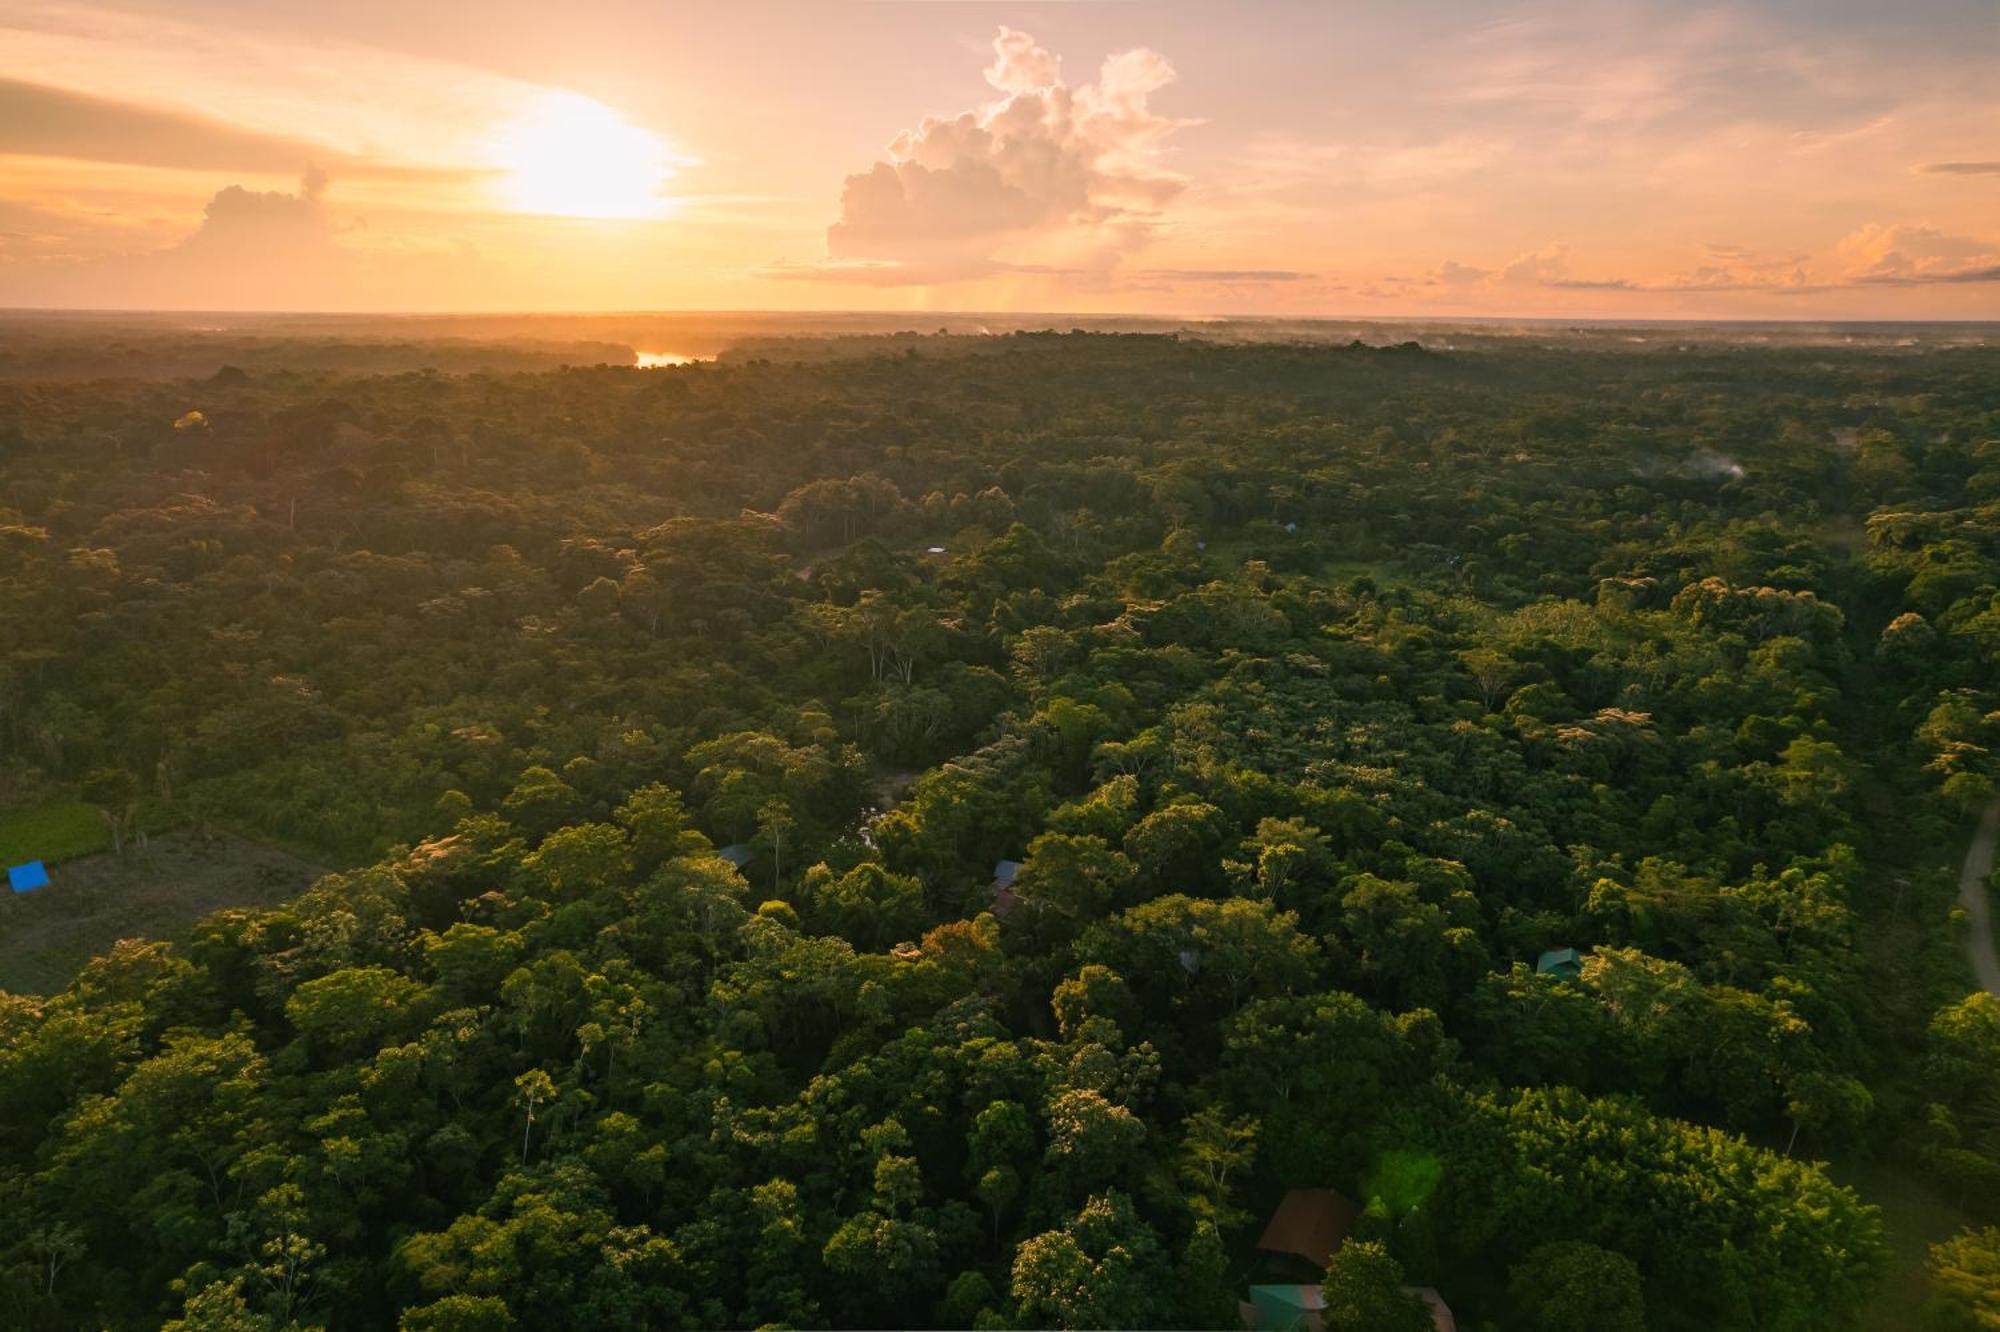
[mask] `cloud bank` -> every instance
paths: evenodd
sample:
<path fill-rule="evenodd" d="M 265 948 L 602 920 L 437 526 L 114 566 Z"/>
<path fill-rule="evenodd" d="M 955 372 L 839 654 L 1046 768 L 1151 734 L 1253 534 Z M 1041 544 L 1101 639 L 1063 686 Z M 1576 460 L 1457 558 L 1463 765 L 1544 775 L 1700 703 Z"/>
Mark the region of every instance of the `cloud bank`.
<path fill-rule="evenodd" d="M 90 161 L 135 163 L 179 169 L 220 169 L 271 172 L 295 172 L 303 162 L 328 155 L 326 149 L 290 137 L 247 131 L 191 113 L 163 110 L 0 77 L 0 153 L 73 158 Z"/>
<path fill-rule="evenodd" d="M 846 178 L 838 219 L 827 229 L 825 262 L 772 269 L 779 275 L 885 285 L 958 281 L 1002 272 L 1107 271 L 1154 236 L 1169 205 L 1187 188 L 1188 179 L 1158 164 L 1167 137 L 1187 123 L 1154 112 L 1149 100 L 1176 77 L 1167 58 L 1143 47 L 1107 57 L 1093 82 L 1073 87 L 1063 83 L 1059 60 L 1025 33 L 1002 27 L 993 43 L 994 57 L 984 76 L 1000 99 L 950 117 L 929 116 L 891 141 L 887 159 Z"/>
<path fill-rule="evenodd" d="M 1841 242 L 1835 253 L 1846 263 L 1851 280 L 1861 284 L 1910 286 L 2000 281 L 2000 243 L 1947 233 L 1933 226 L 1904 224 L 1884 225 L 1875 224 L 1861 228 Z"/>
<path fill-rule="evenodd" d="M 209 153 L 228 152 L 234 166 L 250 167 L 247 155 L 266 155 L 274 142 L 305 141 L 322 160 L 356 160 L 408 167 L 459 169 L 487 165 L 487 142 L 493 127 L 546 91 L 542 86 L 456 62 L 334 41 L 267 35 L 245 26 L 198 22 L 64 0 L 0 0 L 0 41 L 10 78 L 32 85 L 42 104 L 36 119 L 72 137 L 94 136 L 113 153 L 132 123 L 145 116 L 180 122 L 131 136 L 142 149 L 199 123 Z M 116 134 L 103 133 L 113 119 L 125 121 Z"/>
<path fill-rule="evenodd" d="M 83 262 L 8 268 L 8 246 L 0 242 L 0 277 L 12 278 L 3 291 L 10 302 L 25 305 L 78 305 L 98 308 L 352 310 L 396 308 L 398 296 L 422 284 L 471 292 L 490 279 L 477 253 L 464 249 L 363 248 L 351 243 L 364 224 L 338 221 L 328 201 L 329 176 L 316 167 L 306 172 L 296 191 L 251 189 L 232 184 L 212 194 L 196 227 L 176 243 L 146 252 L 104 255 Z"/>
<path fill-rule="evenodd" d="M 1803 295 L 1878 287 L 1910 287 L 2000 283 L 2000 241 L 1950 233 L 1928 224 L 1870 223 L 1847 235 L 1816 260 L 1800 254 L 1763 254 L 1736 244 L 1711 243 L 1702 248 L 1710 261 L 1662 278 L 1576 277 L 1569 270 L 1569 246 L 1557 243 L 1519 256 L 1498 267 L 1478 267 L 1447 259 L 1431 270 L 1421 284 L 1436 287 L 1528 288 L 1646 293 L 1756 292 L 1784 295 Z"/>

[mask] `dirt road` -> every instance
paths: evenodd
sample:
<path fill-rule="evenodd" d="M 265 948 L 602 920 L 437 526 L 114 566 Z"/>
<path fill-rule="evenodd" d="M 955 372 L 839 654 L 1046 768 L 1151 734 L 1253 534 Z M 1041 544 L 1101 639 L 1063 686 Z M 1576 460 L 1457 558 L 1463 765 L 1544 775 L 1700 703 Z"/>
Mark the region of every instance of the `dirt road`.
<path fill-rule="evenodd" d="M 2000 798 L 1988 805 L 1975 832 L 1962 869 L 1959 887 L 1959 902 L 1968 920 L 1967 951 L 1977 983 L 1990 994 L 2000 997 L 2000 956 L 1996 951 L 1990 913 L 1989 879 L 1995 864 L 1996 840 L 2000 840 Z"/>

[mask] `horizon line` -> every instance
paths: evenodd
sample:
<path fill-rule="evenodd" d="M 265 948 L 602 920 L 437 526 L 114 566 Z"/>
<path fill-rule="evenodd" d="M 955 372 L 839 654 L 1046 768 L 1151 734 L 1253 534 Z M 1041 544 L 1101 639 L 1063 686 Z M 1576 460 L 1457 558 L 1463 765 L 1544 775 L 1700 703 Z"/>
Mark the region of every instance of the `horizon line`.
<path fill-rule="evenodd" d="M 615 309 L 450 309 L 416 310 L 249 309 L 118 306 L 19 306 L 0 304 L 0 318 L 143 316 L 161 318 L 418 320 L 429 319 L 575 319 L 787 316 L 797 318 L 863 317 L 886 320 L 975 319 L 1018 321 L 1050 319 L 1141 322 L 1161 324 L 1271 324 L 1294 323 L 1355 324 L 1472 324 L 1718 326 L 2000 327 L 2000 314 L 1990 318 L 1910 318 L 1769 316 L 1765 317 L 1660 315 L 1394 314 L 1172 314 L 1047 310 L 1005 311 L 970 308 L 908 312 L 873 309 L 776 307 Z"/>

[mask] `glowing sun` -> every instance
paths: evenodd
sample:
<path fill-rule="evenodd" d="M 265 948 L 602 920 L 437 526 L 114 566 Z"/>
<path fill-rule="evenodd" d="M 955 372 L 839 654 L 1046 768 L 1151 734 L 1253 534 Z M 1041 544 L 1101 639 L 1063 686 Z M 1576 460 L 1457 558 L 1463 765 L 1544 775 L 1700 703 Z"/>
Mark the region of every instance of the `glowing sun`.
<path fill-rule="evenodd" d="M 507 207 L 514 212 L 603 219 L 658 218 L 672 210 L 672 201 L 661 191 L 675 171 L 676 158 L 658 136 L 629 122 L 615 110 L 580 94 L 553 91 L 540 99 L 528 113 L 504 129 L 494 142 L 494 159 L 502 174 L 498 189 Z"/>

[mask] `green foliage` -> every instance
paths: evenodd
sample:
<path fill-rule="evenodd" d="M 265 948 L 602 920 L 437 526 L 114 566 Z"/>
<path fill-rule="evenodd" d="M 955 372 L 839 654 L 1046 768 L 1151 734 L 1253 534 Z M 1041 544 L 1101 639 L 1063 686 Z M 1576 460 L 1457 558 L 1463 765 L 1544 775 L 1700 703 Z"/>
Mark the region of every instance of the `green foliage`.
<path fill-rule="evenodd" d="M 1288 1187 L 1336 1187 L 1369 1210 L 1327 1275 L 1328 1327 L 1427 1326 L 1404 1281 L 1437 1286 L 1465 1326 L 1834 1328 L 1859 1318 L 1884 1262 L 1880 1220 L 1811 1160 L 1867 1152 L 1916 1165 L 1982 1209 L 2000 1182 L 2000 1012 L 1952 970 L 1947 895 L 1930 869 L 1996 778 L 2000 466 L 1991 350 L 1584 353 L 1483 340 L 1463 353 L 1040 335 L 944 344 L 952 356 L 765 359 L 662 378 L 603 367 L 510 376 L 233 376 L 208 384 L 0 385 L 15 430 L 0 464 L 0 742 L 11 757 L 0 846 L 55 859 L 164 822 L 218 822 L 317 848 L 350 867 L 280 908 L 220 912 L 178 946 L 124 944 L 46 1001 L 0 995 L 0 1299 L 9 1327 L 78 1327 L 1221 1326 L 1260 1269 L 1246 1254 L 1266 1201 Z M 1940 1246 L 1941 1320 L 1981 1317 L 1990 1235 Z M 1554 948 L 1583 955 L 1575 978 L 1535 971 Z M 1011 899 L 992 888 L 998 859 L 1022 862 Z"/>
<path fill-rule="evenodd" d="M 1129 1198 L 1114 1192 L 1092 1198 L 1059 1228 L 1028 1238 L 1021 1244 L 1012 1266 L 1011 1287 L 1017 1324 L 1030 1327 L 1113 1328 L 1156 1326 L 1167 1320 L 1166 1262 L 1153 1231 L 1138 1217 Z"/>
<path fill-rule="evenodd" d="M 1510 1291 L 1516 1324 L 1524 1329 L 1566 1325 L 1584 1326 L 1609 1332 L 1645 1332 L 1647 1325 L 1640 1271 L 1630 1258 L 1587 1242 L 1571 1240 L 1539 1245 L 1512 1269 Z"/>
<path fill-rule="evenodd" d="M 56 863 L 105 850 L 111 845 L 111 834 L 98 809 L 85 801 L 58 800 L 0 811 L 0 863 L 10 865 L 33 859 Z"/>
<path fill-rule="evenodd" d="M 1929 1248 L 1929 1268 L 1938 1295 L 1932 1308 L 1927 1310 L 1930 1326 L 1940 1329 L 1988 1329 L 2000 1325 L 2000 1229 L 1988 1228 L 1964 1231 Z"/>
<path fill-rule="evenodd" d="M 1322 1284 L 1325 1303 L 1321 1324 L 1330 1332 L 1422 1332 L 1431 1325 L 1431 1314 L 1423 1302 L 1404 1288 L 1402 1266 L 1381 1243 L 1356 1239 L 1345 1244 L 1333 1255 Z"/>
<path fill-rule="evenodd" d="M 1434 1152 L 1395 1148 L 1384 1153 L 1365 1180 L 1364 1189 L 1372 1203 L 1378 1202 L 1391 1218 L 1405 1216 L 1423 1205 L 1437 1188 L 1443 1177 L 1443 1163 Z"/>

